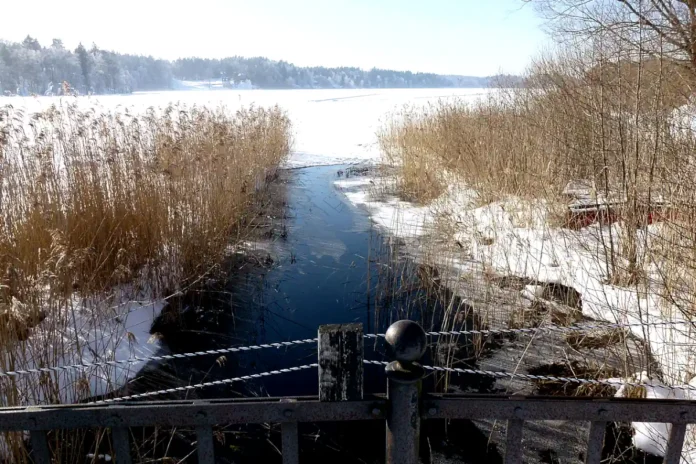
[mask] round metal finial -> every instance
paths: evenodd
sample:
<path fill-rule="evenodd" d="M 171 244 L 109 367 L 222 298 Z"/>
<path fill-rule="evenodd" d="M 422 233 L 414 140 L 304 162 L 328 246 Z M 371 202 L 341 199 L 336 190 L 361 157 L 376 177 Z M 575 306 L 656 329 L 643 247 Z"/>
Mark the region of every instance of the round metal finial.
<path fill-rule="evenodd" d="M 397 361 L 409 363 L 419 361 L 425 353 L 427 340 L 425 332 L 420 325 L 415 322 L 408 320 L 401 320 L 392 324 L 388 329 L 385 336 L 386 342 L 393 347 L 395 357 Z"/>

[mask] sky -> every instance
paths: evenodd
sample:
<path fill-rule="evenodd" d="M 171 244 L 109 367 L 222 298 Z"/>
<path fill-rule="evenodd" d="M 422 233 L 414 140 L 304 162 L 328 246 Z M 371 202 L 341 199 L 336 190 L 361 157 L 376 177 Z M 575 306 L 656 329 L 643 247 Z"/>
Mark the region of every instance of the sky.
<path fill-rule="evenodd" d="M 125 53 L 142 54 L 168 59 L 193 56 L 220 58 L 228 56 L 261 56 L 290 62 L 300 66 L 355 66 L 367 69 L 375 67 L 436 73 L 485 76 L 500 72 L 521 73 L 532 57 L 540 52 L 547 39 L 541 29 L 541 22 L 531 5 L 519 0 L 228 0 L 121 0 L 109 3 L 97 0 L 72 0 L 66 3 L 53 0 L 0 0 L 0 39 L 20 41 L 29 34 L 48 46 L 53 38 L 61 38 L 71 49 L 81 42 L 89 47 L 93 42 L 100 48 Z"/>

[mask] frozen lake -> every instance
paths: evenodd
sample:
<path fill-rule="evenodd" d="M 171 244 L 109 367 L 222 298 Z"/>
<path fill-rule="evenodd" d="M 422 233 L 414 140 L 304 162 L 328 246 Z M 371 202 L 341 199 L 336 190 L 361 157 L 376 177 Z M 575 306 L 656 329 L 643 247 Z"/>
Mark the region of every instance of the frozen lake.
<path fill-rule="evenodd" d="M 112 109 L 128 107 L 138 111 L 153 107 L 160 107 L 177 102 L 193 105 L 217 106 L 221 104 L 231 109 L 252 105 L 268 107 L 276 104 L 287 111 L 291 119 L 295 136 L 293 151 L 287 167 L 355 163 L 375 160 L 380 156 L 376 140 L 376 132 L 382 123 L 390 114 L 406 105 L 422 106 L 442 100 L 473 100 L 486 94 L 486 89 L 321 89 L 316 90 L 222 90 L 200 91 L 171 91 L 140 93 L 129 95 L 111 95 L 68 97 L 18 97 L 0 98 L 0 105 L 10 104 L 35 112 L 54 104 L 77 102 L 79 106 Z"/>

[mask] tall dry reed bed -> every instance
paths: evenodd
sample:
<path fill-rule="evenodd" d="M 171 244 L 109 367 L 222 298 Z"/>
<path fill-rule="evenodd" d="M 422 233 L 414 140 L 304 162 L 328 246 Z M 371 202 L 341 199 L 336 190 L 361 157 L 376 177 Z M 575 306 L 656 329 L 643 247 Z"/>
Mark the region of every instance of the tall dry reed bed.
<path fill-rule="evenodd" d="M 211 276 L 232 245 L 244 240 L 257 214 L 257 199 L 290 150 L 290 122 L 281 109 L 248 108 L 232 113 L 226 109 L 174 106 L 135 114 L 125 111 L 103 113 L 69 104 L 30 115 L 8 106 L 0 108 L 0 371 L 106 360 L 132 353 L 142 353 L 150 323 L 163 304 L 156 300 Z M 0 379 L 0 404 L 9 405 L 76 401 L 121 387 L 133 371 L 99 368 L 73 372 Z M 21 456 L 21 440 L 17 437 L 4 443 Z"/>
<path fill-rule="evenodd" d="M 646 342 L 636 349 L 623 342 L 618 345 L 619 374 L 649 384 L 696 384 L 696 126 L 696 103 L 691 95 L 695 78 L 663 56 L 644 57 L 639 52 L 605 48 L 605 44 L 592 44 L 539 61 L 531 69 L 522 87 L 497 89 L 478 102 L 448 101 L 422 108 L 406 108 L 385 125 L 379 135 L 385 162 L 396 169 L 396 184 L 402 196 L 414 202 L 431 206 L 441 241 L 459 246 L 428 251 L 434 263 L 452 262 L 454 283 L 466 277 L 467 262 L 482 263 L 483 274 L 497 279 L 479 279 L 482 289 L 472 292 L 488 294 L 484 287 L 504 276 L 514 276 L 527 282 L 561 284 L 579 292 L 583 316 L 614 322 L 634 324 L 630 335 Z M 648 424 L 634 424 L 636 441 L 652 443 L 651 452 L 664 452 L 667 434 Z M 539 304 L 539 286 L 529 285 L 519 293 L 534 304 L 511 301 L 524 315 Z M 689 427 L 684 462 L 696 462 L 696 428 Z M 684 392 L 646 388 L 642 393 L 648 397 L 690 397 Z M 652 322 L 680 322 L 673 326 L 640 326 Z M 496 315 L 480 314 L 484 320 L 496 320 Z M 559 323 L 546 319 L 532 324 Z"/>
<path fill-rule="evenodd" d="M 29 302 L 27 282 L 50 284 L 52 296 L 66 297 L 76 290 L 89 292 L 126 281 L 143 272 L 153 273 L 151 280 L 160 290 L 199 275 L 218 260 L 225 247 L 240 234 L 250 200 L 269 172 L 275 169 L 288 153 L 289 143 L 288 120 L 280 110 L 248 109 L 231 116 L 224 108 L 217 109 L 168 107 L 159 113 L 152 109 L 142 116 L 83 112 L 69 106 L 65 108 L 53 108 L 25 119 L 21 113 L 5 107 L 0 114 L 2 141 L 2 223 L 2 267 L 4 274 L 2 301 L 9 302 L 13 297 L 25 303 Z"/>
<path fill-rule="evenodd" d="M 394 116 L 378 135 L 386 162 L 398 170 L 397 184 L 403 196 L 425 205 L 437 199 L 449 232 L 470 256 L 487 259 L 495 272 L 517 274 L 529 279 L 560 281 L 581 291 L 587 315 L 629 322 L 663 319 L 693 321 L 696 314 L 696 154 L 696 106 L 689 98 L 692 79 L 665 57 L 646 57 L 606 48 L 606 44 L 592 44 L 535 62 L 521 87 L 499 89 L 477 102 L 449 101 L 422 108 L 407 108 Z M 657 333 L 642 330 L 641 338 L 651 341 L 651 350 L 660 359 L 662 372 L 652 373 L 671 383 L 687 381 L 696 374 L 695 353 L 686 347 L 695 340 L 689 324 Z M 594 209 L 586 224 L 572 211 Z M 580 198 L 569 194 L 568 185 L 582 186 Z"/>

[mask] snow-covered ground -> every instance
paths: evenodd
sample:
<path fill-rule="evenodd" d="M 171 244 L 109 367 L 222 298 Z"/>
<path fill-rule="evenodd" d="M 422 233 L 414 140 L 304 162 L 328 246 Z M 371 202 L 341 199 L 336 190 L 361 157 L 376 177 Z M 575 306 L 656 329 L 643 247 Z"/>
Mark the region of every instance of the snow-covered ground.
<path fill-rule="evenodd" d="M 30 331 L 28 339 L 15 342 L 14 348 L 0 353 L 0 370 L 29 370 L 49 367 L 94 364 L 155 355 L 160 347 L 159 341 L 150 334 L 153 321 L 158 317 L 165 304 L 164 300 L 156 300 L 141 292 L 136 293 L 124 287 L 100 298 L 83 299 L 73 298 L 69 306 L 48 314 L 44 320 Z M 125 363 L 114 365 L 102 365 L 2 378 L 0 384 L 0 406 L 43 404 L 69 404 L 92 397 L 105 395 L 123 387 L 136 376 L 144 363 Z M 6 458 L 11 455 L 5 435 L 0 435 L 0 458 Z M 11 311 L 21 315 L 22 309 L 14 300 Z M 8 398 L 11 391 L 14 397 Z"/>
<path fill-rule="evenodd" d="M 266 107 L 276 105 L 286 110 L 293 124 L 294 137 L 294 148 L 287 165 L 293 168 L 320 165 L 372 162 L 379 158 L 376 136 L 376 132 L 387 114 L 406 105 L 423 105 L 443 99 L 473 99 L 485 93 L 486 89 L 385 89 L 245 90 L 231 89 L 194 92 L 184 91 L 146 92 L 129 95 L 118 95 L 67 97 L 0 97 L 0 105 L 11 104 L 19 108 L 24 108 L 29 112 L 35 112 L 63 101 L 76 102 L 80 107 L 102 109 L 122 109 L 129 108 L 135 111 L 143 111 L 150 107 L 162 107 L 174 102 L 179 102 L 191 105 L 217 106 L 222 104 L 231 109 L 252 105 Z"/>
<path fill-rule="evenodd" d="M 29 369 L 80 364 L 102 363 L 106 361 L 152 356 L 159 348 L 159 342 L 150 335 L 151 323 L 160 313 L 166 302 L 160 300 L 154 300 L 144 295 L 137 299 L 131 299 L 132 293 L 123 289 L 115 289 L 112 294 L 101 299 L 73 300 L 70 305 L 59 312 L 50 314 L 33 330 L 26 341 L 19 342 L 16 351 L 2 353 L 2 363 L 5 367 L 14 363 L 16 369 Z M 17 402 L 21 404 L 50 402 L 72 403 L 81 398 L 106 394 L 125 385 L 141 368 L 143 364 L 122 364 L 105 366 L 95 366 L 55 373 L 52 377 L 57 383 L 58 398 L 45 398 L 46 391 L 54 392 L 52 388 L 45 389 L 38 387 L 39 373 L 16 378 L 18 390 L 22 396 Z M 1 397 L 4 404 L 7 398 Z M 109 314 L 105 320 L 103 314 Z"/>
<path fill-rule="evenodd" d="M 625 324 L 638 324 L 631 327 L 634 336 L 647 341 L 652 355 L 660 366 L 663 376 L 660 380 L 643 377 L 635 380 L 645 384 L 648 398 L 696 399 L 696 392 L 662 388 L 666 385 L 684 385 L 692 380 L 696 365 L 696 333 L 683 315 L 660 296 L 659 288 L 627 288 L 608 284 L 607 257 L 602 251 L 610 233 L 618 248 L 622 237 L 620 223 L 601 227 L 595 224 L 580 230 L 571 230 L 550 226 L 548 205 L 541 201 L 531 202 L 512 197 L 481 206 L 476 200 L 476 194 L 454 182 L 443 196 L 425 207 L 402 201 L 394 196 L 380 194 L 376 202 L 370 193 L 388 191 L 393 180 L 364 177 L 335 181 L 336 186 L 343 191 L 352 203 L 366 207 L 375 223 L 396 236 L 412 239 L 427 233 L 436 233 L 433 227 L 443 214 L 456 231 L 450 240 L 458 242 L 465 252 L 461 257 L 448 257 L 448 262 L 465 273 L 472 268 L 472 261 L 503 275 L 512 275 L 549 283 L 560 283 L 576 289 L 582 295 L 582 312 L 593 319 Z M 636 423 L 635 446 L 654 454 L 664 455 L 669 429 L 667 425 Z M 682 462 L 696 464 L 696 428 L 690 427 Z M 650 237 L 660 233 L 661 224 L 653 224 L 639 231 L 638 242 L 645 243 L 645 233 Z M 660 273 L 655 268 L 648 268 L 648 281 L 659 287 Z M 642 326 L 639 324 L 667 322 L 684 322 L 678 325 Z"/>

